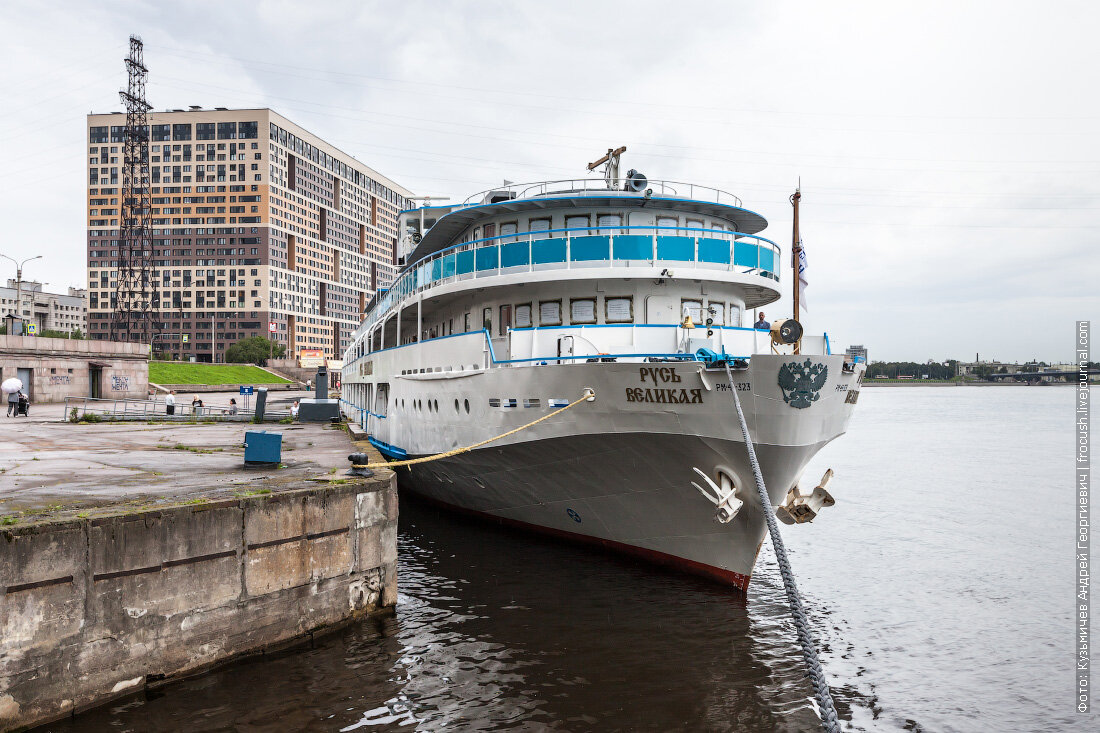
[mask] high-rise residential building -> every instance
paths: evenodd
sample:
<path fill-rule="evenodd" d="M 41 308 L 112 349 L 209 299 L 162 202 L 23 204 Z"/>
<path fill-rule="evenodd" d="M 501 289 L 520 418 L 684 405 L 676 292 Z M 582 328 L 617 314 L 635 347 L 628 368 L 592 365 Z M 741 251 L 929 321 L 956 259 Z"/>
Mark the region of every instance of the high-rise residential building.
<path fill-rule="evenodd" d="M 195 108 L 149 113 L 152 236 L 162 328 L 154 348 L 175 358 L 222 361 L 225 349 L 237 340 L 254 335 L 271 336 L 287 347 L 287 357 L 316 356 L 339 358 L 360 322 L 366 304 L 377 290 L 391 283 L 395 274 L 398 211 L 410 208 L 411 192 L 270 109 Z M 88 331 L 90 338 L 108 339 L 118 280 L 121 170 L 125 114 L 88 115 Z"/>
<path fill-rule="evenodd" d="M 867 363 L 867 348 L 863 345 L 851 345 L 846 350 L 845 355 L 854 361 L 857 360 Z"/>
<path fill-rule="evenodd" d="M 39 335 L 49 332 L 59 332 L 69 334 L 76 332 L 87 334 L 87 290 L 69 287 L 66 293 L 53 293 L 45 290 L 45 284 L 35 281 L 25 280 L 19 281 L 8 278 L 6 287 L 0 287 L 0 318 L 6 326 L 12 316 L 25 327 L 34 324 Z"/>

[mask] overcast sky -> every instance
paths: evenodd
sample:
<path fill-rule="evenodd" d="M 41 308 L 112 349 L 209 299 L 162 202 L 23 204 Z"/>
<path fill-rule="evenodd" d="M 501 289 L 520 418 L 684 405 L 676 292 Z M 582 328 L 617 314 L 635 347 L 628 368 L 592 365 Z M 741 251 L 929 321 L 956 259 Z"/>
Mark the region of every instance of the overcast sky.
<path fill-rule="evenodd" d="M 808 330 L 829 332 L 834 347 L 863 342 L 874 360 L 889 359 L 1071 359 L 1075 319 L 1100 320 L 1099 50 L 1100 5 L 1084 2 L 918 3 L 562 2 L 192 2 L 2 2 L 5 43 L 1 45 L 0 253 L 21 258 L 42 254 L 24 273 L 57 289 L 85 284 L 85 114 L 118 110 L 128 34 L 144 39 L 153 108 L 269 106 L 419 194 L 458 199 L 501 182 L 581 177 L 586 164 L 612 146 L 627 145 L 623 163 L 654 178 L 698 182 L 731 191 L 772 223 L 764 234 L 781 244 L 789 263 L 792 191 L 802 177 L 802 231 L 810 262 Z M 787 299 L 766 309 L 771 319 L 791 309 Z M 14 277 L 12 263 L 0 259 L 0 278 Z"/>

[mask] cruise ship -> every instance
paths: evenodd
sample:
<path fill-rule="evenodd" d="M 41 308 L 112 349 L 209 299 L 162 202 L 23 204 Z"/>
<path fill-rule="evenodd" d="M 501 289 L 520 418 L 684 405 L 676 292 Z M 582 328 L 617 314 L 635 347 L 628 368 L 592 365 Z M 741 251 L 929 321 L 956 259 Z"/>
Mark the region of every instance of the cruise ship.
<path fill-rule="evenodd" d="M 635 170 L 619 175 L 619 148 L 588 167 L 605 166 L 602 177 L 506 185 L 474 195 L 459 204 L 418 208 L 401 213 L 400 270 L 392 287 L 374 297 L 343 358 L 341 407 L 388 460 L 439 457 L 398 469 L 400 488 L 435 502 L 515 526 L 599 545 L 745 589 L 767 529 L 733 398 L 737 391 L 773 506 L 795 497 L 803 467 L 825 445 L 845 432 L 866 366 L 832 354 L 827 334 L 805 334 L 796 320 L 773 318 L 769 331 L 752 327 L 758 313 L 780 298 L 783 253 L 776 243 L 760 235 L 768 223 L 731 193 L 692 183 L 652 180 Z"/>

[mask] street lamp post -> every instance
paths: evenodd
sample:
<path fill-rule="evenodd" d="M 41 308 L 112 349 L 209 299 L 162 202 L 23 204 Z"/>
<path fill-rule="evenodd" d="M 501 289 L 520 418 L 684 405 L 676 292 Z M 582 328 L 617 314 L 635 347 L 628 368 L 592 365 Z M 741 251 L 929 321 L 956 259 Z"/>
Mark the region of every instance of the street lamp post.
<path fill-rule="evenodd" d="M 17 265 L 17 287 L 16 310 L 20 320 L 21 330 L 26 330 L 23 324 L 22 309 L 22 270 L 24 265 L 28 262 L 43 257 L 40 255 L 28 258 L 20 262 L 9 256 L 0 254 L 0 256 L 11 261 Z"/>

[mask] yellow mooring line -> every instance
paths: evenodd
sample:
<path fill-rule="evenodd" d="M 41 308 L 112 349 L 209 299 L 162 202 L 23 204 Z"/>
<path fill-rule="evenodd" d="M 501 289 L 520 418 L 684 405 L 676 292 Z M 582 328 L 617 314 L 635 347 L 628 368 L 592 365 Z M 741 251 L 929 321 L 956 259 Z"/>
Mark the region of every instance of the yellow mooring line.
<path fill-rule="evenodd" d="M 583 395 L 573 402 L 529 423 L 494 437 L 468 446 L 429 456 L 401 461 L 374 463 L 366 464 L 365 468 L 394 468 L 429 462 L 453 456 L 467 452 L 512 435 L 522 431 L 562 413 L 585 401 L 595 401 L 595 392 L 590 388 L 585 388 Z"/>

